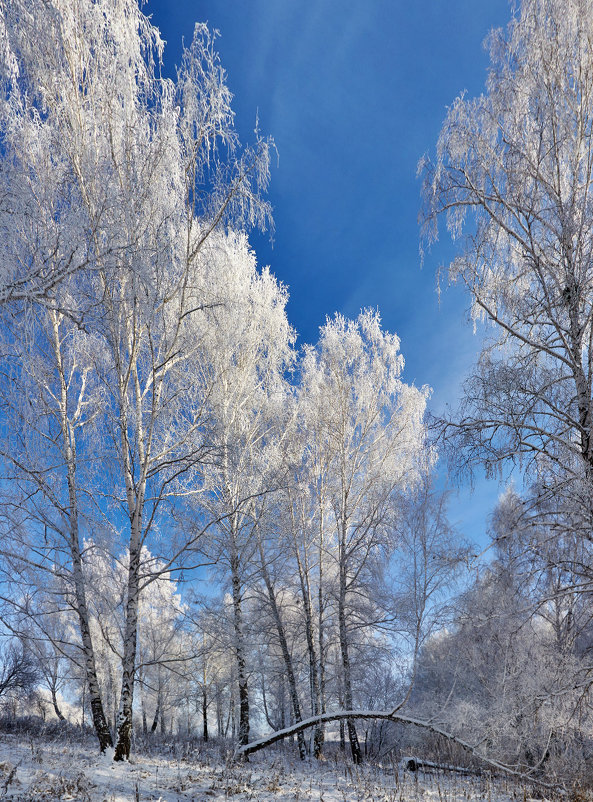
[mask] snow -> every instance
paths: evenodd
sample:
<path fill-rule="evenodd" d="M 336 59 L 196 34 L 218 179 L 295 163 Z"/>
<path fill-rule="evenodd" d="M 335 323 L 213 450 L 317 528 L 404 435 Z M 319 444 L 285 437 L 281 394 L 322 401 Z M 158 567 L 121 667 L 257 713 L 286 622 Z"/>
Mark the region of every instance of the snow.
<path fill-rule="evenodd" d="M 518 793 L 517 786 L 504 779 L 492 779 L 488 776 L 462 777 L 435 772 L 431 774 L 408 773 L 395 763 L 381 767 L 370 764 L 355 767 L 338 754 L 326 760 L 300 763 L 293 753 L 271 752 L 252 757 L 251 762 L 240 765 L 225 761 L 216 747 L 205 750 L 201 747 L 182 757 L 182 743 L 169 754 L 134 754 L 129 762 L 114 763 L 111 754 L 100 756 L 94 746 L 0 734 L 0 797 L 22 802 L 52 802 L 71 800 L 84 802 L 216 802 L 229 799 L 262 802 L 293 802 L 311 800 L 319 802 L 403 802 L 420 799 L 429 802 L 464 802 L 487 799 L 491 802 L 510 802 Z"/>

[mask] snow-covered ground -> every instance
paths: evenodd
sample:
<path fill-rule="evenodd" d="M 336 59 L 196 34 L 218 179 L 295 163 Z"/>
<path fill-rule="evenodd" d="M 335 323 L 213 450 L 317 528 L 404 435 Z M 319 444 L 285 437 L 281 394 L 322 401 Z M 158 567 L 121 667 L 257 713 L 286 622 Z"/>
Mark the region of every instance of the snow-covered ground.
<path fill-rule="evenodd" d="M 252 756 L 250 764 L 238 765 L 224 762 L 214 749 L 204 752 L 200 750 L 184 757 L 135 754 L 128 763 L 114 763 L 109 755 L 99 756 L 92 746 L 0 734 L 0 797 L 25 802 L 54 802 L 58 800 L 79 800 L 85 802 L 198 802 L 209 800 L 247 800 L 287 802 L 314 800 L 321 802 L 405 802 L 413 800 L 432 802 L 466 802 L 473 800 L 504 802 L 519 798 L 525 799 L 529 794 L 504 780 L 491 780 L 487 777 L 474 777 L 411 774 L 395 764 L 381 768 L 368 764 L 357 768 L 338 756 L 322 762 L 312 761 L 304 764 L 285 753 L 274 753 Z"/>

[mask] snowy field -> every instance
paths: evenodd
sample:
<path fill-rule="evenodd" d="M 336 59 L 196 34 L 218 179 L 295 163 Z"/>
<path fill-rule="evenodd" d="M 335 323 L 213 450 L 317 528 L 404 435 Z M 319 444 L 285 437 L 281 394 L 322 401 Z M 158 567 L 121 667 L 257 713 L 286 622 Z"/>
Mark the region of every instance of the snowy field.
<path fill-rule="evenodd" d="M 316 800 L 320 802 L 405 802 L 410 799 L 443 802 L 482 800 L 497 802 L 529 799 L 529 791 L 501 779 L 493 780 L 488 777 L 463 777 L 453 774 L 416 775 L 403 770 L 396 764 L 380 768 L 372 765 L 353 766 L 337 756 L 325 761 L 302 764 L 287 753 L 273 753 L 253 756 L 250 763 L 242 766 L 225 763 L 214 749 L 206 753 L 198 749 L 186 756 L 135 754 L 129 763 L 115 764 L 108 756 L 100 757 L 91 746 L 0 734 L 0 797 L 25 802 L 54 802 L 58 800 L 80 800 L 84 802 L 199 802 L 203 800 L 251 800 L 293 802 L 300 800 Z"/>

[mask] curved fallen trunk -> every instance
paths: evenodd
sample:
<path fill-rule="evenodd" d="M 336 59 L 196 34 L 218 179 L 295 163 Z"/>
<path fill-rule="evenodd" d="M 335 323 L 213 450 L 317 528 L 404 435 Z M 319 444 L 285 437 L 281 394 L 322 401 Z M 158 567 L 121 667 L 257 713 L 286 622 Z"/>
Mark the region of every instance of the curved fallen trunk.
<path fill-rule="evenodd" d="M 390 711 L 376 711 L 372 710 L 350 711 L 341 710 L 333 713 L 327 713 L 306 719 L 283 729 L 274 732 L 267 736 L 237 748 L 235 757 L 240 758 L 265 748 L 279 741 L 315 726 L 326 723 L 348 719 L 369 719 L 390 721 L 401 724 L 419 727 L 441 736 L 456 744 L 472 755 L 484 764 L 524 781 L 558 792 L 563 793 L 565 789 L 559 784 L 547 783 L 519 770 L 484 755 L 478 751 L 478 747 L 472 745 L 429 721 L 401 715 L 394 710 Z"/>

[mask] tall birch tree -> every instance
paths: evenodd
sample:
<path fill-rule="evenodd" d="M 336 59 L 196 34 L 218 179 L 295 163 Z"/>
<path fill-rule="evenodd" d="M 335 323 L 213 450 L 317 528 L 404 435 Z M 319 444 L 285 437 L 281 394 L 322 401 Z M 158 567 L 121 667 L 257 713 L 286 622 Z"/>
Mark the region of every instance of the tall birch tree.
<path fill-rule="evenodd" d="M 158 31 L 141 11 L 136 0 L 35 0 L 28 2 L 0 3 L 0 59 L 2 152 L 0 222 L 4 242 L 0 270 L 0 300 L 40 298 L 94 332 L 102 342 L 94 368 L 104 384 L 106 402 L 105 429 L 109 434 L 120 471 L 123 507 L 129 522 L 129 567 L 120 710 L 115 758 L 129 756 L 137 629 L 138 594 L 141 587 L 140 554 L 164 502 L 203 455 L 203 386 L 195 358 L 200 337 L 187 335 L 189 321 L 207 301 L 208 265 L 199 256 L 211 234 L 230 225 L 266 224 L 270 208 L 260 195 L 268 180 L 268 142 L 257 138 L 254 147 L 241 149 L 234 131 L 230 99 L 212 37 L 205 25 L 197 25 L 192 43 L 184 52 L 175 83 L 159 75 L 163 44 Z M 64 277 L 83 270 L 74 302 L 63 289 Z M 186 547 L 176 543 L 167 554 L 169 568 Z"/>
<path fill-rule="evenodd" d="M 373 554 L 385 546 L 389 549 L 390 531 L 385 525 L 385 514 L 395 491 L 412 487 L 430 461 L 425 445 L 423 419 L 427 392 L 405 384 L 400 377 L 403 365 L 397 336 L 382 332 L 378 314 L 367 309 L 353 322 L 338 315 L 323 326 L 318 346 L 306 350 L 302 368 L 302 400 L 318 423 L 331 465 L 327 494 L 330 517 L 328 524 L 337 570 L 337 608 L 343 701 L 346 709 L 353 710 L 353 693 L 351 652 L 354 598 Z M 362 756 L 354 722 L 348 719 L 347 726 L 353 760 L 360 763 Z"/>
<path fill-rule="evenodd" d="M 439 218 L 443 219 L 451 236 L 460 243 L 458 253 L 448 270 L 452 280 L 462 282 L 470 295 L 473 319 L 487 321 L 493 334 L 465 388 L 465 399 L 458 420 L 446 421 L 446 431 L 454 440 L 459 463 L 479 460 L 492 471 L 513 463 L 529 470 L 542 496 L 557 505 L 565 495 L 580 509 L 581 521 L 571 517 L 583 535 L 589 538 L 592 524 L 593 424 L 593 239 L 592 232 L 593 106 L 591 90 L 593 79 L 593 8 L 582 0 L 521 0 L 507 28 L 493 31 L 489 36 L 490 66 L 485 93 L 477 98 L 458 97 L 452 105 L 442 127 L 435 160 L 423 159 L 425 233 L 429 241 L 436 237 Z"/>
<path fill-rule="evenodd" d="M 2 507 L 7 533 L 3 540 L 2 556 L 5 570 L 21 578 L 22 590 L 31 600 L 29 610 L 13 598 L 21 617 L 28 617 L 39 638 L 45 638 L 63 653 L 67 652 L 67 642 L 56 642 L 34 600 L 37 595 L 54 594 L 49 608 L 56 610 L 71 608 L 78 623 L 80 664 L 86 678 L 94 728 L 102 751 L 112 744 L 97 677 L 96 658 L 89 621 L 88 593 L 84 576 L 84 533 L 92 506 L 82 487 L 93 486 L 95 461 L 79 456 L 92 450 L 97 459 L 100 448 L 95 425 L 102 406 L 102 396 L 93 368 L 93 362 L 102 349 L 96 337 L 82 332 L 63 313 L 53 309 L 36 308 L 32 317 L 22 310 L 20 315 L 4 321 L 4 369 L 1 393 L 5 427 L 2 449 L 7 483 L 2 495 Z"/>
<path fill-rule="evenodd" d="M 285 314 L 286 291 L 267 270 L 257 272 L 255 258 L 242 238 L 229 242 L 219 275 L 226 296 L 208 312 L 216 324 L 210 328 L 212 339 L 209 347 L 213 380 L 210 400 L 216 425 L 216 438 L 221 450 L 218 458 L 205 474 L 205 491 L 202 502 L 218 522 L 212 534 L 211 547 L 230 579 L 233 613 L 234 639 L 240 716 L 239 739 L 241 745 L 248 743 L 250 724 L 248 679 L 244 625 L 244 595 L 247 589 L 247 578 L 257 551 L 256 529 L 264 509 L 266 494 L 277 488 L 283 467 L 282 444 L 287 431 L 286 422 L 289 395 L 284 374 L 293 361 L 293 335 Z"/>

